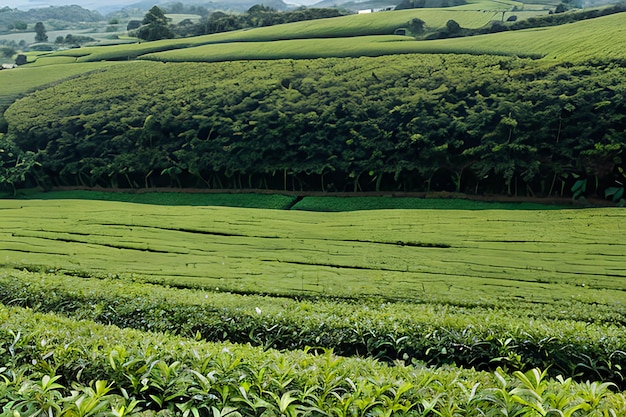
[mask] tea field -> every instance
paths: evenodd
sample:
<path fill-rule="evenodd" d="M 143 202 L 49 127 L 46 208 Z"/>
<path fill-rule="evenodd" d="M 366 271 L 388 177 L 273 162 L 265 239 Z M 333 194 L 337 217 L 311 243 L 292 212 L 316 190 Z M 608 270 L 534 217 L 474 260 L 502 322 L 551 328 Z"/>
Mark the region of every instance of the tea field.
<path fill-rule="evenodd" d="M 621 226 L 625 213 L 608 209 L 547 211 L 527 211 L 401 210 L 340 213 L 317 213 L 220 207 L 167 207 L 108 202 L 60 200 L 56 201 L 2 201 L 0 258 L 4 264 L 19 266 L 44 265 L 59 270 L 102 274 L 141 275 L 154 282 L 201 287 L 217 287 L 228 291 L 341 297 L 380 296 L 385 298 L 430 301 L 453 300 L 458 303 L 494 305 L 503 300 L 519 300 L 529 302 L 565 302 L 574 298 L 604 303 L 620 301 L 626 287 Z"/>
<path fill-rule="evenodd" d="M 53 199 L 0 200 L 0 392 L 0 408 L 26 415 L 156 415 L 168 410 L 175 415 L 238 416 L 508 415 L 618 416 L 626 412 L 623 368 L 626 364 L 624 243 L 621 238 L 624 213 L 621 209 L 492 209 L 484 202 L 467 209 L 374 210 L 326 213 L 295 210 L 300 202 L 286 196 L 259 196 L 249 199 L 282 209 L 259 209 L 194 205 L 170 206 L 166 195 L 158 205 L 97 200 Z"/>
<path fill-rule="evenodd" d="M 286 196 L 257 196 L 249 200 L 284 209 L 257 209 L 194 205 L 167 206 L 168 195 L 158 205 L 96 200 L 55 199 L 0 200 L 0 365 L 0 408 L 26 415 L 159 415 L 166 410 L 182 416 L 260 416 L 277 415 L 338 416 L 520 415 L 618 416 L 626 412 L 623 368 L 626 364 L 624 291 L 626 286 L 621 225 L 626 214 L 620 209 L 494 209 L 482 202 L 470 208 L 317 212 L 295 210 L 300 202 Z M 212 197 L 220 202 L 231 197 Z"/>

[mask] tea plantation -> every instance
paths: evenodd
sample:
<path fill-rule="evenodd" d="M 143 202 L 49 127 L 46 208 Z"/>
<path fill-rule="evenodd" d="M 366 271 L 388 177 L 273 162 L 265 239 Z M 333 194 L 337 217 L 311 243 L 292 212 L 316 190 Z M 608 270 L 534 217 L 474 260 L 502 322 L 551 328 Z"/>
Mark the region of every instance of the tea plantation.
<path fill-rule="evenodd" d="M 0 200 L 0 302 L 1 407 L 25 415 L 160 415 L 168 410 L 175 415 L 308 416 L 440 415 L 619 416 L 626 412 L 623 368 L 626 364 L 624 292 L 626 285 L 620 226 L 626 213 L 619 209 L 502 210 L 476 204 L 472 210 L 450 209 L 375 210 L 326 213 L 294 210 L 162 205 L 64 199 Z M 274 205 L 281 199 L 259 196 L 248 199 Z"/>
<path fill-rule="evenodd" d="M 621 5 L 547 15 L 548 4 L 481 0 L 443 9 L 414 9 L 346 16 L 159 41 L 73 49 L 29 56 L 29 64 L 0 73 L 0 197 L 21 197 L 0 200 L 0 417 L 104 416 L 261 417 L 413 417 L 626 417 L 626 257 L 624 197 L 626 110 L 626 13 Z M 547 197 L 569 202 L 561 206 L 405 197 L 434 192 Z M 133 192 L 59 191 L 63 187 L 105 190 L 125 188 Z M 611 207 L 575 208 L 587 203 L 586 196 Z M 186 194 L 145 191 L 165 188 L 187 188 Z M 356 192 L 375 192 L 379 197 L 339 197 Z M 32 194 L 26 187 L 57 191 Z"/>

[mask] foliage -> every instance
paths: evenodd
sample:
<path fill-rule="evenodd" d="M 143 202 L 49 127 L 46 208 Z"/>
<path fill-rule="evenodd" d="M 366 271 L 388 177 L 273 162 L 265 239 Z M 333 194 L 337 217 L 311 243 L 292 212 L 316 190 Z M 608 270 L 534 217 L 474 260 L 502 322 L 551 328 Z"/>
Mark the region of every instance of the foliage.
<path fill-rule="evenodd" d="M 78 45 L 94 41 L 95 39 L 91 37 L 87 36 L 67 34 L 65 37 L 59 36 L 56 38 L 55 43 L 59 44 Z"/>
<path fill-rule="evenodd" d="M 41 154 L 42 167 L 51 185 L 77 185 L 133 188 L 159 186 L 222 188 L 264 188 L 286 190 L 356 191 L 379 190 L 489 192 L 513 194 L 563 195 L 573 184 L 573 174 L 597 179 L 599 185 L 588 192 L 599 195 L 614 179 L 614 172 L 621 164 L 625 119 L 623 87 L 624 68 L 612 62 L 542 67 L 527 59 L 495 57 L 413 55 L 355 59 L 293 60 L 201 64 L 134 63 L 131 77 L 126 66 L 118 66 L 42 90 L 15 103 L 5 112 L 9 134 L 20 148 Z M 208 46 L 199 53 L 199 59 L 206 59 Z M 189 59 L 190 48 L 181 59 Z"/>
<path fill-rule="evenodd" d="M 546 368 L 551 375 L 595 380 L 612 381 L 624 387 L 622 368 L 626 365 L 626 354 L 619 348 L 626 343 L 622 329 L 625 324 L 620 313 L 585 304 L 566 306 L 559 313 L 530 306 L 519 308 L 512 303 L 500 305 L 495 312 L 491 308 L 428 304 L 420 305 L 361 299 L 359 303 L 315 300 L 306 301 L 194 291 L 168 288 L 116 279 L 97 280 L 53 274 L 18 273 L 10 271 L 1 276 L 0 303 L 31 308 L 43 312 L 57 312 L 82 320 L 90 320 L 148 331 L 166 332 L 213 341 L 228 341 L 281 349 L 305 349 L 308 345 L 329 348 L 338 354 L 375 357 L 390 362 L 400 360 L 411 363 L 417 360 L 431 366 L 453 365 L 492 371 L 499 366 L 512 370 L 528 370 L 535 367 Z M 572 319 L 582 307 L 587 313 L 577 321 Z"/>
<path fill-rule="evenodd" d="M 99 12 L 88 10 L 77 5 L 65 5 L 63 6 L 35 7 L 28 10 L 11 9 L 3 11 L 0 15 L 0 27 L 5 28 L 21 30 L 26 30 L 26 26 L 31 26 L 38 22 L 60 21 L 76 23 L 83 22 L 97 22 L 105 19 Z"/>
<path fill-rule="evenodd" d="M 195 193 L 188 190 L 182 193 L 161 191 L 157 192 L 142 192 L 136 193 L 101 191 L 58 191 L 39 193 L 27 197 L 45 200 L 70 199 L 116 201 L 158 205 L 176 206 L 180 205 L 187 206 L 218 206 L 275 209 L 288 209 L 294 204 L 296 197 L 277 194 L 256 194 L 236 193 L 232 194 L 200 192 Z"/>
<path fill-rule="evenodd" d="M 0 133 L 0 190 L 10 190 L 14 196 L 16 192 L 16 185 L 24 183 L 28 175 L 32 175 L 33 171 L 38 165 L 35 154 L 29 151 L 24 152 L 20 149 L 8 138 L 2 133 Z"/>
<path fill-rule="evenodd" d="M 161 9 L 155 5 L 146 13 L 142 22 L 142 26 L 137 31 L 137 37 L 143 40 L 150 41 L 173 38 L 175 36 L 168 27 L 167 18 Z"/>
<path fill-rule="evenodd" d="M 36 35 L 35 36 L 35 41 L 38 42 L 47 42 L 48 38 L 44 24 L 41 22 L 37 22 L 34 27 Z"/>
<path fill-rule="evenodd" d="M 494 202 L 456 198 L 439 197 L 435 196 L 423 198 L 378 196 L 366 197 L 356 197 L 352 196 L 344 197 L 327 196 L 319 197 L 307 196 L 295 204 L 291 209 L 300 210 L 326 212 L 333 212 L 367 210 L 406 209 L 461 210 L 547 210 L 568 208 L 568 206 L 537 203 L 511 202 Z"/>
<path fill-rule="evenodd" d="M 0 109 L 2 112 L 14 101 L 21 96 L 38 88 L 41 88 L 52 83 L 57 83 L 61 80 L 74 77 L 82 73 L 104 68 L 110 65 L 117 64 L 104 62 L 98 63 L 74 64 L 75 58 L 68 59 L 73 63 L 54 61 L 58 58 L 50 58 L 50 62 L 54 62 L 55 65 L 35 66 L 30 66 L 19 69 L 21 71 L 0 71 L 0 83 L 2 83 L 2 90 L 0 90 Z M 26 55 L 19 55 L 25 59 Z M 68 60 L 64 56 L 62 59 Z"/>
<path fill-rule="evenodd" d="M 339 17 L 343 14 L 339 10 L 332 8 L 305 8 L 289 11 L 277 11 L 262 5 L 255 5 L 245 13 L 235 14 L 228 14 L 221 12 L 215 12 L 208 16 L 203 18 L 199 23 L 185 27 L 175 26 L 171 28 L 181 36 L 196 35 L 202 35 L 225 32 L 243 29 L 272 26 L 289 23 Z"/>
<path fill-rule="evenodd" d="M 605 191 L 605 198 L 611 197 L 613 202 L 617 203 L 623 207 L 626 203 L 625 190 L 626 174 L 623 168 L 619 167 L 618 170 L 622 177 L 620 180 L 616 180 L 616 186 L 607 188 Z"/>
<path fill-rule="evenodd" d="M 583 410 L 586 416 L 621 415 L 625 410 L 624 395 L 610 392 L 611 384 L 598 382 L 577 383 L 565 378 L 550 379 L 539 369 L 509 375 L 501 369 L 492 375 L 453 368 L 435 370 L 419 366 L 386 366 L 369 359 L 346 359 L 318 349 L 280 353 L 271 349 L 266 351 L 243 345 L 203 343 L 159 333 L 146 333 L 100 325 L 87 321 L 76 321 L 14 308 L 0 307 L 0 338 L 5 348 L 0 353 L 3 362 L 0 405 L 7 414 L 17 409 L 25 414 L 102 415 L 154 415 L 160 411 L 175 415 L 245 415 L 249 416 L 292 415 L 366 416 L 370 414 L 415 416 L 456 412 L 469 417 L 494 414 L 503 409 L 522 415 L 540 410 L 577 416 L 577 410 Z"/>
<path fill-rule="evenodd" d="M 13 57 L 16 53 L 16 51 L 14 48 L 10 47 L 1 47 L 0 50 L 1 55 L 5 58 L 9 58 Z"/>

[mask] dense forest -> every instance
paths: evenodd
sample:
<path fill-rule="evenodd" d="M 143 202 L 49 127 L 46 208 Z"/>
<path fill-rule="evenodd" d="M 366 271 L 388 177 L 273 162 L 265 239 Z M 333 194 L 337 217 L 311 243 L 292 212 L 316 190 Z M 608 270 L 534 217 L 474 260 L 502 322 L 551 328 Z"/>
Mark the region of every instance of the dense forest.
<path fill-rule="evenodd" d="M 7 189 L 14 185 L 76 185 L 132 188 L 161 186 L 341 191 L 425 191 L 434 190 L 525 195 L 571 195 L 572 185 L 581 193 L 588 179 L 587 193 L 600 194 L 619 183 L 626 128 L 626 68 L 618 63 L 604 62 L 547 66 L 528 59 L 488 56 L 450 55 L 406 55 L 371 58 L 234 62 L 228 63 L 175 63 L 131 62 L 76 78 L 26 96 L 7 109 L 0 136 L 0 180 Z"/>

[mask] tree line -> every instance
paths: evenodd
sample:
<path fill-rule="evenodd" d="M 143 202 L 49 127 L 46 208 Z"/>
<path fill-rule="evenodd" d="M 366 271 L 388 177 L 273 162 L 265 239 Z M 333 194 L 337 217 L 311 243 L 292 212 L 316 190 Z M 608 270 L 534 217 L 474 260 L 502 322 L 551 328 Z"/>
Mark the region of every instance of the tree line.
<path fill-rule="evenodd" d="M 195 36 L 252 28 L 302 21 L 342 16 L 341 12 L 334 8 L 310 8 L 302 7 L 295 10 L 285 11 L 279 11 L 265 5 L 254 5 L 244 13 L 230 14 L 218 11 L 202 16 L 199 22 L 195 23 L 190 20 L 186 19 L 175 25 L 169 23 L 165 15 L 171 11 L 166 8 L 162 9 L 154 5 L 146 14 L 142 21 L 131 21 L 128 26 L 129 30 L 137 29 L 133 33 L 142 40 L 153 40 Z M 185 10 L 174 6 L 173 11 Z"/>
<path fill-rule="evenodd" d="M 97 22 L 105 19 L 99 12 L 88 10 L 76 5 L 70 5 L 68 6 L 53 6 L 38 8 L 34 8 L 27 11 L 12 9 L 8 7 L 0 8 L 0 30 L 26 30 L 28 25 L 41 21 L 46 21 L 55 20 L 69 22 Z"/>
<path fill-rule="evenodd" d="M 13 104 L 5 113 L 4 134 L 0 135 L 0 184 L 9 189 L 14 185 L 76 185 L 131 188 L 163 186 L 220 188 L 263 188 L 285 190 L 360 191 L 449 191 L 522 195 L 571 195 L 574 184 L 588 178 L 587 194 L 600 194 L 623 179 L 619 170 L 624 167 L 622 155 L 626 142 L 626 68 L 618 63 L 602 62 L 545 66 L 527 58 L 459 55 L 404 55 L 369 58 L 263 61 L 216 63 L 171 63 L 135 62 L 82 76 L 29 95 Z"/>

